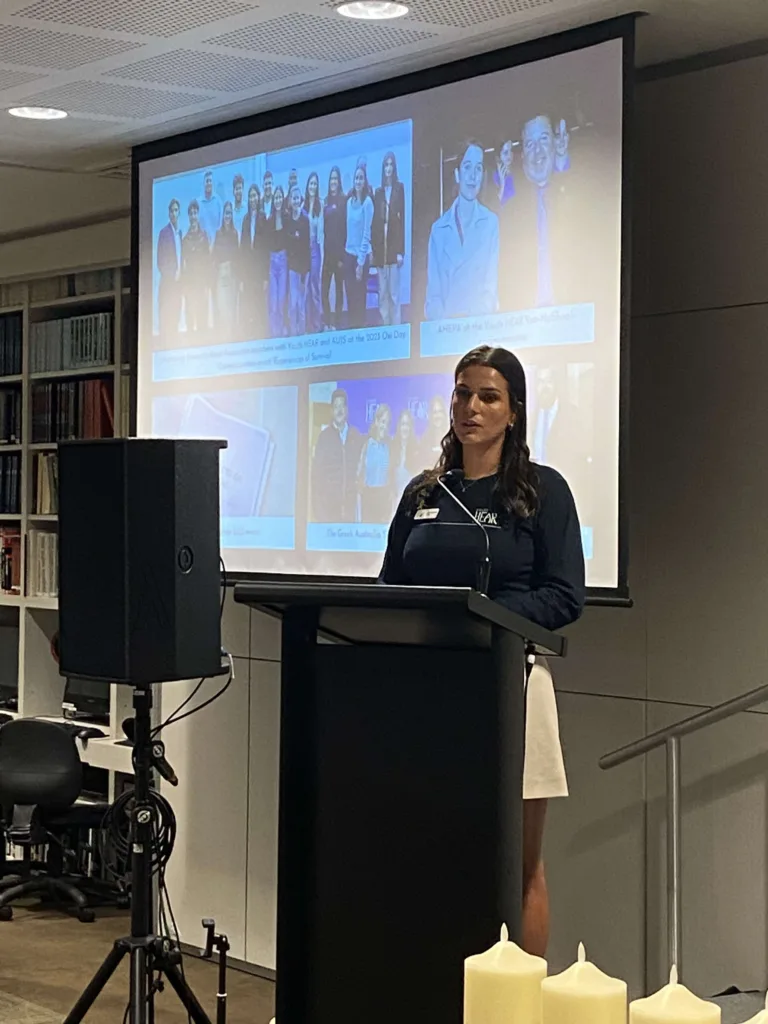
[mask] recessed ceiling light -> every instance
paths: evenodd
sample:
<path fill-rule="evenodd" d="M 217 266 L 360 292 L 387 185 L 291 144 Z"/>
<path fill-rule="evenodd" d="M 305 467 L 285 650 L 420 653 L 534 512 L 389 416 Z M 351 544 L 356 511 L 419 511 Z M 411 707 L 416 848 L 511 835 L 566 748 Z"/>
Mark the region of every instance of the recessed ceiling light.
<path fill-rule="evenodd" d="M 336 8 L 337 12 L 346 17 L 361 20 L 387 20 L 401 17 L 407 14 L 409 9 L 406 4 L 389 0 L 352 0 Z"/>
<path fill-rule="evenodd" d="M 48 107 L 31 106 L 12 107 L 7 112 L 14 117 L 37 120 L 57 120 L 65 118 L 68 116 L 66 111 L 60 109 Z"/>

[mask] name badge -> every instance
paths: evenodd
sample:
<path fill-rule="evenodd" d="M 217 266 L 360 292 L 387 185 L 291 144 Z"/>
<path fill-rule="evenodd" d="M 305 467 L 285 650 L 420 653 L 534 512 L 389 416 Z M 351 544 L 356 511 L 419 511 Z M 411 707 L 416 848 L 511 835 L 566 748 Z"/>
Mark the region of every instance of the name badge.
<path fill-rule="evenodd" d="M 433 520 L 437 518 L 439 514 L 439 508 L 424 508 L 417 511 L 415 515 L 415 520 Z"/>

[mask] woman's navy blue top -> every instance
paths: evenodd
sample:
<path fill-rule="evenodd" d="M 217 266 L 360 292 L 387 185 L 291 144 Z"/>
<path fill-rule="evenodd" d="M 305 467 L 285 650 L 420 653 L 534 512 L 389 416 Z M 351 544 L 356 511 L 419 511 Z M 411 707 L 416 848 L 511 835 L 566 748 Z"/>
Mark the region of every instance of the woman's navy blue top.
<path fill-rule="evenodd" d="M 475 587 L 478 567 L 486 555 L 485 540 L 479 522 L 487 529 L 490 541 L 491 570 L 489 596 L 503 606 L 548 629 L 558 629 L 578 619 L 585 602 L 584 560 L 579 521 L 573 497 L 566 480 L 551 467 L 536 466 L 539 509 L 529 519 L 505 511 L 496 491 L 496 476 L 448 484 L 474 518 L 474 522 L 439 485 L 425 493 L 420 487 L 423 475 L 410 482 L 392 521 L 380 581 L 389 584 Z"/>

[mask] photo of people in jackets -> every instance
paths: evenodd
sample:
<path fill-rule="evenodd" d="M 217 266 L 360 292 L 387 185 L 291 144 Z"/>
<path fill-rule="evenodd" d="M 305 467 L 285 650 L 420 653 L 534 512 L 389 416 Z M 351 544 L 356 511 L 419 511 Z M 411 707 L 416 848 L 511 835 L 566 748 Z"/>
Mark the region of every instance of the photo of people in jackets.
<path fill-rule="evenodd" d="M 452 114 L 449 122 L 436 111 L 431 121 L 415 120 L 414 318 L 419 315 L 420 356 L 430 358 L 458 355 L 474 344 L 500 344 L 507 338 L 516 349 L 593 344 L 616 335 L 619 311 L 617 269 L 620 265 L 622 117 L 618 93 L 605 87 L 610 61 L 607 49 L 592 62 L 569 54 L 511 70 L 503 91 L 495 93 L 496 76 L 487 76 L 488 100 L 482 104 L 464 82 L 445 87 L 444 102 Z"/>
<path fill-rule="evenodd" d="M 156 180 L 153 186 L 153 330 L 161 348 L 226 343 L 234 341 L 306 337 L 328 333 L 399 325 L 410 318 L 412 155 L 411 121 L 402 121 Z"/>
<path fill-rule="evenodd" d="M 447 430 L 453 381 L 450 374 L 427 374 L 314 383 L 309 386 L 310 424 L 310 483 L 307 545 L 309 550 L 383 550 L 386 529 L 410 479 L 436 463 L 435 448 Z"/>

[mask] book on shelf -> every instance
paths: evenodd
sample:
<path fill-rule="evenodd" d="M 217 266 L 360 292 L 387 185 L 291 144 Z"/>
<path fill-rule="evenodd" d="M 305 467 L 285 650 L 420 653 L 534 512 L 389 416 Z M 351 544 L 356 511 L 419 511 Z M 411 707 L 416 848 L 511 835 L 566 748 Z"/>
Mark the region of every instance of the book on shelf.
<path fill-rule="evenodd" d="M 21 589 L 21 535 L 19 527 L 6 527 L 0 527 L 0 589 L 3 593 L 18 595 Z"/>
<path fill-rule="evenodd" d="M 58 299 L 98 294 L 112 290 L 114 279 L 112 269 L 94 271 L 88 271 L 32 281 L 30 285 L 30 302 L 36 302 L 54 301 Z"/>
<path fill-rule="evenodd" d="M 20 509 L 21 457 L 21 453 L 0 453 L 0 514 L 11 515 L 19 515 Z"/>
<path fill-rule="evenodd" d="M 21 427 L 22 395 L 20 387 L 0 387 L 0 451 L 3 444 L 21 444 Z"/>
<path fill-rule="evenodd" d="M 113 337 L 113 314 L 108 312 L 45 321 L 31 325 L 30 336 L 30 373 L 84 369 L 112 363 Z"/>
<path fill-rule="evenodd" d="M 0 310 L 0 376 L 20 375 L 22 371 L 22 352 L 23 318 L 21 313 L 13 313 L 2 315 Z"/>
<path fill-rule="evenodd" d="M 33 479 L 33 497 L 32 506 L 34 515 L 54 515 L 58 513 L 58 456 L 56 452 L 35 452 Z"/>
<path fill-rule="evenodd" d="M 33 597 L 56 597 L 58 593 L 58 534 L 52 530 L 29 528 L 27 536 L 27 593 Z"/>
<path fill-rule="evenodd" d="M 125 437 L 130 436 L 131 404 L 131 379 L 128 373 L 123 373 L 120 377 L 120 399 L 121 403 L 120 408 L 121 412 L 120 423 L 120 436 Z"/>
<path fill-rule="evenodd" d="M 113 379 L 96 379 L 74 381 L 55 381 L 37 384 L 33 384 L 31 391 L 31 433 L 32 443 L 55 443 L 62 440 L 110 437 L 114 435 L 114 414 Z"/>

